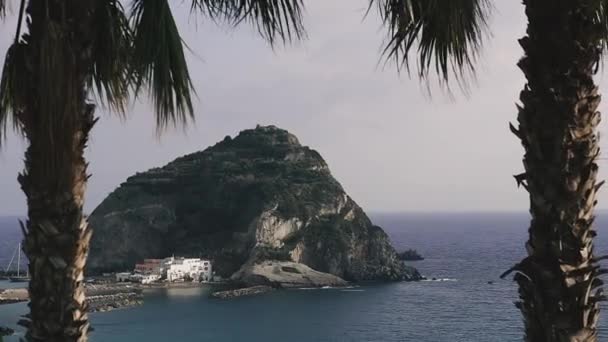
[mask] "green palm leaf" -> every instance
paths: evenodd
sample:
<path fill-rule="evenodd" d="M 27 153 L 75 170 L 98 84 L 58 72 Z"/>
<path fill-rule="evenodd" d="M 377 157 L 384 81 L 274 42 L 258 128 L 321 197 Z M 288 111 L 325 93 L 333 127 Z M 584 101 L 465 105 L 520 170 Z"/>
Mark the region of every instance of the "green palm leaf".
<path fill-rule="evenodd" d="M 388 38 L 384 51 L 385 56 L 389 59 L 394 59 L 400 67 L 405 66 L 409 71 L 412 50 L 416 48 L 418 76 L 424 79 L 428 77 L 432 69 L 447 83 L 452 72 L 461 81 L 466 73 L 474 71 L 474 63 L 478 55 L 487 27 L 487 20 L 490 10 L 488 0 L 371 0 L 370 7 L 376 6 L 380 13 L 382 20 L 388 31 Z"/>
<path fill-rule="evenodd" d="M 192 10 L 198 10 L 214 18 L 228 21 L 234 25 L 237 25 L 244 21 L 252 23 L 257 29 L 261 36 L 273 45 L 278 41 L 285 43 L 297 39 L 302 39 L 305 35 L 305 31 L 303 25 L 303 12 L 304 6 L 302 0 L 193 0 L 192 5 Z"/>
<path fill-rule="evenodd" d="M 25 99 L 28 91 L 26 79 L 22 75 L 23 70 L 25 70 L 25 48 L 23 44 L 19 43 L 15 43 L 7 51 L 0 81 L 0 147 L 6 138 L 8 127 L 12 126 L 16 132 L 21 132 L 21 126 L 18 119 L 18 114 L 25 104 Z"/>
<path fill-rule="evenodd" d="M 193 92 L 192 84 L 183 50 L 183 43 L 176 25 L 167 0 L 135 0 L 133 4 L 131 16 L 133 31 L 133 38 L 132 55 L 130 61 L 130 70 L 134 78 L 136 96 L 143 87 L 147 88 L 152 98 L 156 112 L 157 128 L 162 129 L 170 123 L 180 123 L 185 124 L 189 118 L 193 118 L 193 108 L 191 96 Z"/>
<path fill-rule="evenodd" d="M 24 10 L 25 0 L 21 0 L 17 28 L 13 44 L 9 48 L 6 53 L 2 73 L 0 80 L 0 148 L 6 138 L 8 126 L 12 122 L 13 129 L 18 133 L 23 134 L 22 127 L 18 119 L 16 114 L 25 103 L 25 95 L 27 91 L 27 83 L 22 72 L 25 70 L 24 62 L 25 60 L 25 46 L 19 40 L 21 33 L 21 27 Z M 0 0 L 0 16 L 6 16 L 6 0 Z"/>
<path fill-rule="evenodd" d="M 184 123 L 193 118 L 193 108 L 191 94 L 195 94 L 184 54 L 184 45 L 177 28 L 167 0 L 134 0 L 131 15 L 132 39 L 131 56 L 129 60 L 129 69 L 135 89 L 136 97 L 143 89 L 147 89 L 152 98 L 156 112 L 157 126 L 162 129 L 171 123 Z M 273 45 L 278 41 L 286 42 L 303 37 L 304 33 L 302 22 L 303 5 L 301 0 L 192 0 L 192 11 L 201 13 L 215 20 L 228 22 L 236 26 L 245 21 L 251 22 L 258 29 L 259 33 Z"/>
<path fill-rule="evenodd" d="M 128 70 L 132 37 L 128 19 L 119 0 L 104 0 L 97 2 L 97 8 L 95 12 L 95 26 L 96 32 L 92 55 L 93 59 L 93 68 L 88 82 L 90 91 L 96 94 L 100 102 L 123 116 L 129 99 L 129 88 L 130 82 Z"/>
<path fill-rule="evenodd" d="M 595 12 L 596 14 L 595 19 L 599 25 L 600 29 L 598 33 L 601 37 L 603 43 L 602 46 L 602 54 L 605 54 L 608 47 L 608 0 L 596 0 L 597 2 L 595 5 Z"/>

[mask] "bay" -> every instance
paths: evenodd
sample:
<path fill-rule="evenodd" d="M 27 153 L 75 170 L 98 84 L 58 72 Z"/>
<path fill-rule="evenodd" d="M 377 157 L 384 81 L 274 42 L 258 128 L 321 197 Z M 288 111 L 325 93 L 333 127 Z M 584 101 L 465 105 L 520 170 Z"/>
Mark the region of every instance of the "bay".
<path fill-rule="evenodd" d="M 416 248 L 426 260 L 410 263 L 431 280 L 411 283 L 369 284 L 349 289 L 290 290 L 225 301 L 208 298 L 209 288 L 157 290 L 148 293 L 144 305 L 137 308 L 90 314 L 95 331 L 90 335 L 93 342 L 147 341 L 156 342 L 181 339 L 218 342 L 231 341 L 358 341 L 497 342 L 522 341 L 523 328 L 520 314 L 513 304 L 517 297 L 517 287 L 512 281 L 499 279 L 499 275 L 520 260 L 524 253 L 528 216 L 523 213 L 448 213 L 418 214 L 371 214 L 373 222 L 386 230 L 398 250 Z M 17 224 L 0 220 L 0 260 L 6 260 L 6 245 L 14 245 L 20 238 Z M 24 303 L 0 307 L 0 325 L 13 326 L 19 315 L 27 311 Z M 598 219 L 597 255 L 607 254 L 608 240 L 603 232 L 608 224 L 601 212 Z M 600 340 L 608 339 L 608 310 L 601 318 Z"/>

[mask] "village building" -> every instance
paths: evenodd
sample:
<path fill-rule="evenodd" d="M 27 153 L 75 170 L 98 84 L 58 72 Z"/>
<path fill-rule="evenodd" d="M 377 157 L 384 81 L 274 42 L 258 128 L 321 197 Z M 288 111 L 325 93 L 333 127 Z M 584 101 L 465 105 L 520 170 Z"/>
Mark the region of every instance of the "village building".
<path fill-rule="evenodd" d="M 149 284 L 164 279 L 170 282 L 183 281 L 208 282 L 215 280 L 212 270 L 211 261 L 198 258 L 181 258 L 171 257 L 163 259 L 146 259 L 141 263 L 136 264 L 133 273 L 128 272 L 118 273 L 115 276 L 117 282 L 136 282 L 144 284 Z"/>
<path fill-rule="evenodd" d="M 165 259 L 163 270 L 167 273 L 162 275 L 169 281 L 182 281 L 186 280 L 206 282 L 211 281 L 213 276 L 211 263 L 209 260 L 205 260 L 198 258 L 175 258 L 171 258 Z"/>
<path fill-rule="evenodd" d="M 144 259 L 144 262 L 135 265 L 135 273 L 147 275 L 154 274 L 161 275 L 161 265 L 164 261 L 160 259 Z"/>
<path fill-rule="evenodd" d="M 132 274 L 129 272 L 122 272 L 120 273 L 116 273 L 115 276 L 117 282 L 130 282 Z"/>
<path fill-rule="evenodd" d="M 130 280 L 133 282 L 141 283 L 142 284 L 150 284 L 156 282 L 160 280 L 160 275 L 158 274 L 141 274 L 137 273 L 131 275 Z"/>

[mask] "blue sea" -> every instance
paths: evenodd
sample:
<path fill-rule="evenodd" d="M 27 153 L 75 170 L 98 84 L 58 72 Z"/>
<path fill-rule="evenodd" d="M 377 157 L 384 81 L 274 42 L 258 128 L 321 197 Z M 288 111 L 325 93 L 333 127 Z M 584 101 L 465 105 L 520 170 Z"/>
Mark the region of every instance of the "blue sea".
<path fill-rule="evenodd" d="M 349 289 L 290 290 L 225 301 L 208 299 L 208 288 L 159 290 L 148 293 L 143 306 L 105 313 L 90 314 L 95 331 L 91 335 L 92 342 L 131 342 L 136 341 L 159 342 L 184 340 L 217 342 L 238 341 L 258 342 L 279 341 L 304 342 L 315 341 L 338 342 L 346 341 L 487 342 L 522 341 L 522 320 L 513 302 L 517 297 L 517 287 L 512 281 L 499 279 L 499 275 L 523 257 L 528 214 L 381 214 L 371 215 L 373 222 L 385 228 L 397 249 L 416 248 L 426 260 L 411 263 L 432 281 L 367 285 Z M 5 265 L 21 235 L 15 218 L 0 218 L 0 265 Z M 26 313 L 26 304 L 0 306 L 0 324 L 14 327 L 19 315 Z M 599 255 L 608 254 L 607 214 L 601 212 L 598 218 L 599 237 L 596 250 Z M 608 340 L 608 310 L 604 312 L 601 322 L 600 340 Z M 8 284 L 0 282 L 0 289 Z"/>

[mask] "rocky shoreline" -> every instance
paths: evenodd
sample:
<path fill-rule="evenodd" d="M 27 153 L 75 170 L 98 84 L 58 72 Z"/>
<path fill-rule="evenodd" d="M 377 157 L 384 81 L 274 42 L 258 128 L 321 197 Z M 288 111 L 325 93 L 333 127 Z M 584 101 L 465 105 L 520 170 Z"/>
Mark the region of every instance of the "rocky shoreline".
<path fill-rule="evenodd" d="M 283 288 L 318 287 L 330 286 L 335 287 L 346 286 L 350 283 L 341 278 L 329 273 L 319 272 L 303 264 L 285 261 L 268 260 L 260 263 L 250 263 L 245 265 L 236 273 L 232 275 L 231 280 L 238 284 L 242 284 L 246 287 L 261 285 Z"/>
<path fill-rule="evenodd" d="M 257 295 L 267 293 L 274 290 L 274 288 L 270 286 L 264 285 L 260 285 L 258 286 L 254 286 L 245 288 L 241 288 L 229 290 L 215 292 L 211 294 L 211 297 L 216 298 L 223 299 L 227 299 L 246 296 Z"/>

